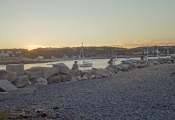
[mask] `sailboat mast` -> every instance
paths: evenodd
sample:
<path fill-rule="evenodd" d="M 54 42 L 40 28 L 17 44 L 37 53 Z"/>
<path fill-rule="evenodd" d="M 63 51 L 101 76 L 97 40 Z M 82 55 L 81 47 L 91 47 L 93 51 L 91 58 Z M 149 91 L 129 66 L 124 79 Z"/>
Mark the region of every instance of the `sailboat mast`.
<path fill-rule="evenodd" d="M 147 57 L 148 55 L 148 43 L 147 45 Z"/>
<path fill-rule="evenodd" d="M 82 52 L 82 57 L 84 60 L 84 56 L 83 47 L 83 42 L 82 44 L 81 50 Z"/>
<path fill-rule="evenodd" d="M 169 56 L 169 52 L 168 45 L 167 43 L 167 56 Z"/>
<path fill-rule="evenodd" d="M 157 57 L 158 55 L 158 45 L 157 47 Z"/>

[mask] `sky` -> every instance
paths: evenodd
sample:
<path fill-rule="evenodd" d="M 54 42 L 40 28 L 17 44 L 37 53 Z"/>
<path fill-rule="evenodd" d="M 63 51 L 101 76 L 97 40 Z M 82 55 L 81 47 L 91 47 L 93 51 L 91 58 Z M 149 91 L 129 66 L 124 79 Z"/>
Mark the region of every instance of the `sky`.
<path fill-rule="evenodd" d="M 84 46 L 110 46 L 131 48 L 140 46 L 153 45 L 175 45 L 175 0 L 0 0 L 0 49 L 9 48 L 24 48 L 29 50 L 40 47 L 77 47 L 81 45 L 83 41 Z"/>

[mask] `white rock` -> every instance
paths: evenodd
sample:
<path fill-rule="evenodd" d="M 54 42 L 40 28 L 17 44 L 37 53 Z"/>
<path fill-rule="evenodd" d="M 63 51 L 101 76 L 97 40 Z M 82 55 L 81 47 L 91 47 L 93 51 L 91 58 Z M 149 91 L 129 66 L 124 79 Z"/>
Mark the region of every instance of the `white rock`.
<path fill-rule="evenodd" d="M 31 81 L 33 84 L 37 83 L 41 83 L 47 85 L 48 82 L 47 81 L 45 78 L 39 77 L 41 78 L 32 79 Z"/>
<path fill-rule="evenodd" d="M 76 78 L 78 81 L 82 80 L 81 76 L 77 76 Z"/>
<path fill-rule="evenodd" d="M 82 80 L 87 80 L 89 78 L 85 75 L 83 75 Z"/>
<path fill-rule="evenodd" d="M 29 81 L 28 80 L 28 85 L 32 85 L 33 84 Z"/>
<path fill-rule="evenodd" d="M 91 79 L 95 79 L 95 75 L 92 75 L 88 77 Z"/>

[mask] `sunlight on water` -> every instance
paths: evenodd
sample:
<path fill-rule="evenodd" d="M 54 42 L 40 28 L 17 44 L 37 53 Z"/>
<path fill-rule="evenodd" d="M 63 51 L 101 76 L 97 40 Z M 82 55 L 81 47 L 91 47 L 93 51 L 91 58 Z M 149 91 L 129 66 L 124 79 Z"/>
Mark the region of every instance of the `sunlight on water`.
<path fill-rule="evenodd" d="M 89 59 L 91 60 L 87 60 L 93 63 L 93 68 L 105 68 L 107 65 L 108 67 L 108 63 L 107 63 L 109 59 Z M 48 63 L 40 63 L 30 64 L 26 64 L 24 65 L 24 69 L 28 69 L 32 67 L 39 67 L 37 66 L 44 67 L 52 67 L 52 66 L 50 62 Z M 69 61 L 54 62 L 51 63 L 53 64 L 59 63 L 63 63 L 65 64 L 71 69 L 73 64 L 75 60 L 67 60 Z M 81 70 L 87 70 L 92 69 L 92 67 L 80 67 Z M 120 58 L 114 63 L 116 64 L 120 64 L 123 59 L 124 58 Z M 0 65 L 0 69 L 6 69 L 6 65 Z M 138 58 L 132 58 L 135 59 L 140 59 Z M 83 61 L 79 61 L 77 62 L 81 62 Z"/>

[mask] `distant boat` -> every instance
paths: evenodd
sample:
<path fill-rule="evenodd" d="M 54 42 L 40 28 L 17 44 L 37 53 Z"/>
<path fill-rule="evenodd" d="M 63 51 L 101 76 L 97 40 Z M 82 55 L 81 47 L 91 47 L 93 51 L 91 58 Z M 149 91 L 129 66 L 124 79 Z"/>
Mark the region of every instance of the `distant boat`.
<path fill-rule="evenodd" d="M 159 51 L 158 50 L 158 45 L 157 48 L 156 53 L 156 57 L 148 57 L 148 43 L 147 45 L 147 56 L 145 56 L 145 60 L 151 60 L 164 59 L 168 59 L 172 56 L 169 55 L 168 44 L 167 45 L 167 56 L 160 56 L 158 55 Z"/>
<path fill-rule="evenodd" d="M 125 62 L 129 61 L 130 59 L 127 54 L 127 49 L 125 49 L 125 58 L 122 60 L 121 61 L 122 63 Z"/>
<path fill-rule="evenodd" d="M 82 54 L 83 62 L 84 63 L 79 63 L 77 64 L 81 67 L 92 67 L 93 65 L 93 63 L 89 61 L 84 61 L 84 55 L 83 46 L 83 42 L 82 44 L 81 50 L 80 53 L 80 57 Z"/>
<path fill-rule="evenodd" d="M 92 62 L 87 61 L 83 61 L 83 63 L 78 65 L 81 67 L 92 67 L 93 63 L 92 65 Z"/>
<path fill-rule="evenodd" d="M 126 62 L 130 60 L 130 58 L 126 57 L 128 58 L 124 58 L 123 60 L 120 61 L 122 62 Z"/>

